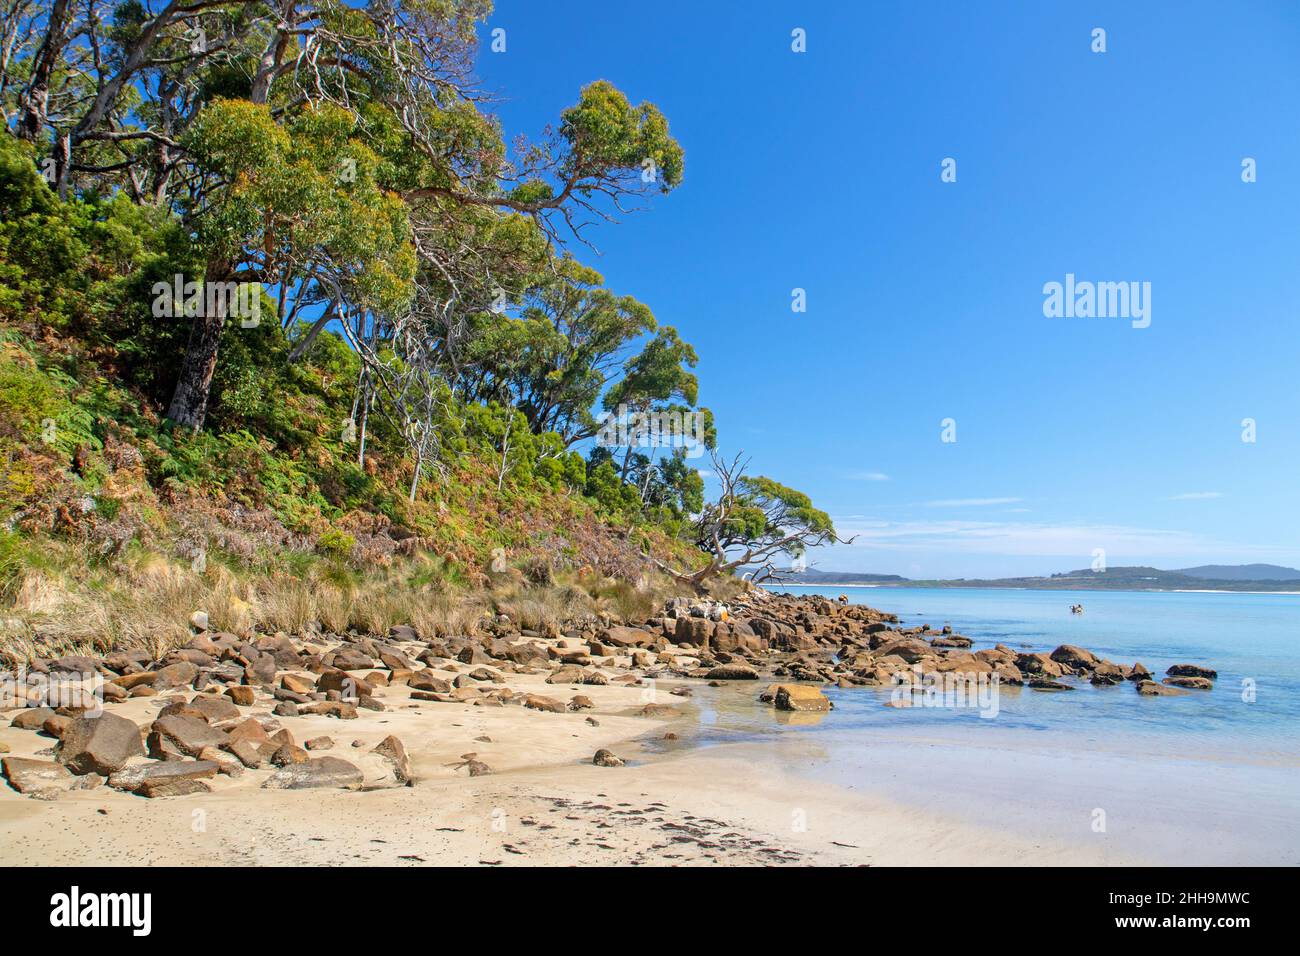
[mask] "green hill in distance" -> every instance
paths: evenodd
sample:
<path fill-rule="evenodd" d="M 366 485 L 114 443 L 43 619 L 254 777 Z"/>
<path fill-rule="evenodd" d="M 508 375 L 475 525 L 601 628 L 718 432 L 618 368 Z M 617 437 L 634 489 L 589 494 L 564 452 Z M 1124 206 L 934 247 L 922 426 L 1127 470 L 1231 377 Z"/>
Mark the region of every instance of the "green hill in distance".
<path fill-rule="evenodd" d="M 781 574 L 782 583 L 809 585 L 868 585 L 882 587 L 936 587 L 1005 588 L 1055 590 L 1141 590 L 1164 591 L 1187 590 L 1262 591 L 1287 591 L 1300 588 L 1300 570 L 1267 564 L 1245 565 L 1209 565 L 1177 570 L 1165 570 L 1141 566 L 1118 566 L 1099 571 L 1081 569 L 1049 575 L 988 579 L 948 579 L 912 580 L 897 575 L 816 570 L 788 571 Z"/>

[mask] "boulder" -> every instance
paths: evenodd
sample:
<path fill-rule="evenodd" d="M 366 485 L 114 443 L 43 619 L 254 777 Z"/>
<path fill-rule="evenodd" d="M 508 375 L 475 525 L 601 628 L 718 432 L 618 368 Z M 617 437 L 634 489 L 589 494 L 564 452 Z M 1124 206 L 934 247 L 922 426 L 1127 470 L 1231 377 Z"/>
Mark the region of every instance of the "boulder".
<path fill-rule="evenodd" d="M 673 639 L 676 643 L 707 647 L 714 630 L 714 623 L 703 617 L 685 617 L 677 619 L 673 635 Z"/>
<path fill-rule="evenodd" d="M 309 694 L 316 690 L 316 683 L 312 678 L 302 675 L 289 673 L 281 676 L 281 688 L 292 693 L 301 694 Z"/>
<path fill-rule="evenodd" d="M 1142 680 L 1137 683 L 1136 688 L 1138 693 L 1145 696 L 1173 696 L 1186 695 L 1190 691 L 1149 680 Z"/>
<path fill-rule="evenodd" d="M 61 764 L 56 762 L 15 757 L 5 757 L 0 762 L 0 766 L 6 779 L 13 788 L 20 793 L 27 794 L 51 791 L 66 791 L 72 786 L 76 778 Z"/>
<path fill-rule="evenodd" d="M 211 762 L 217 764 L 220 773 L 225 776 L 234 777 L 242 776 L 244 769 L 242 763 L 238 759 L 226 752 L 213 747 L 206 747 L 198 754 L 198 760 L 202 762 Z"/>
<path fill-rule="evenodd" d="M 55 711 L 47 707 L 29 707 L 24 709 L 11 720 L 10 726 L 20 729 L 38 731 L 42 729 L 46 720 L 55 715 Z"/>
<path fill-rule="evenodd" d="M 283 767 L 307 762 L 311 759 L 307 751 L 291 743 L 284 743 L 278 747 L 270 757 L 270 761 L 274 766 Z"/>
<path fill-rule="evenodd" d="M 52 674 L 57 673 L 84 675 L 89 680 L 99 673 L 98 663 L 95 659 L 82 655 L 68 655 L 53 660 L 48 663 L 49 670 Z"/>
<path fill-rule="evenodd" d="M 903 639 L 882 645 L 877 652 L 880 657 L 894 656 L 900 658 L 908 664 L 914 664 L 928 657 L 934 657 L 935 651 L 923 641 L 915 639 Z"/>
<path fill-rule="evenodd" d="M 205 747 L 221 748 L 230 738 L 225 732 L 211 726 L 200 719 L 179 714 L 173 714 L 155 719 L 148 737 L 149 754 L 158 758 L 168 750 L 164 743 L 170 743 L 174 750 L 191 757 L 197 757 Z"/>
<path fill-rule="evenodd" d="M 602 643 L 624 648 L 631 647 L 647 647 L 656 643 L 653 635 L 643 629 L 623 626 L 614 626 L 605 628 L 598 632 L 597 637 Z"/>
<path fill-rule="evenodd" d="M 832 708 L 832 703 L 821 691 L 819 687 L 803 684 L 773 684 L 769 688 L 773 703 L 778 710 L 801 712 L 829 712 Z"/>
<path fill-rule="evenodd" d="M 1092 669 L 1100 660 L 1091 652 L 1077 646 L 1065 644 L 1056 648 L 1050 655 L 1050 659 L 1073 669 Z"/>
<path fill-rule="evenodd" d="M 1051 659 L 1050 655 L 1043 653 L 1023 653 L 1016 656 L 1015 664 L 1019 670 L 1026 674 L 1048 678 L 1064 676 L 1066 671 L 1063 665 Z"/>
<path fill-rule="evenodd" d="M 225 694 L 233 704 L 240 706 L 252 706 L 256 700 L 256 693 L 254 687 L 247 685 L 237 685 L 226 688 Z M 238 716 L 238 710 L 234 716 Z"/>
<path fill-rule="evenodd" d="M 1151 679 L 1152 675 L 1148 668 L 1147 668 L 1139 662 L 1134 664 L 1127 675 L 1127 679 L 1131 681 L 1137 682 Z"/>
<path fill-rule="evenodd" d="M 315 715 L 331 717 L 338 719 L 357 719 L 357 707 L 353 704 L 334 701 L 323 701 L 310 705 L 306 705 L 299 708 L 300 715 Z"/>
<path fill-rule="evenodd" d="M 1164 678 L 1163 683 L 1171 686 L 1199 690 L 1209 690 L 1213 689 L 1213 684 L 1212 680 L 1206 677 L 1194 676 L 1175 676 Z"/>
<path fill-rule="evenodd" d="M 229 697 L 220 697 L 204 695 L 197 695 L 189 702 L 189 706 L 200 713 L 210 723 L 217 723 L 222 721 L 240 718 L 240 712 L 233 699 Z M 251 691 L 251 688 L 229 688 L 226 693 L 238 689 Z"/>
<path fill-rule="evenodd" d="M 525 698 L 524 705 L 526 708 L 555 713 L 566 713 L 566 706 L 560 701 L 553 698 L 540 695 L 529 694 Z"/>
<path fill-rule="evenodd" d="M 411 785 L 414 781 L 410 760 L 400 739 L 390 734 L 374 748 L 370 752 L 384 758 L 392 766 L 395 778 L 399 784 Z"/>
<path fill-rule="evenodd" d="M 227 731 L 230 741 L 242 740 L 255 745 L 269 741 L 270 737 L 263 726 L 256 718 L 248 717 Z"/>
<path fill-rule="evenodd" d="M 621 767 L 625 766 L 625 761 L 615 755 L 611 751 L 602 748 L 596 751 L 591 762 L 596 766 L 605 767 Z"/>
<path fill-rule="evenodd" d="M 1034 690 L 1055 692 L 1058 691 L 1070 691 L 1074 689 L 1072 685 L 1042 677 L 1035 677 L 1030 679 L 1028 686 Z"/>
<path fill-rule="evenodd" d="M 285 789 L 290 790 L 324 788 L 360 789 L 363 782 L 363 774 L 355 765 L 336 757 L 328 756 L 282 766 L 262 786 L 267 789 Z"/>
<path fill-rule="evenodd" d="M 708 680 L 757 680 L 760 673 L 754 667 L 739 663 L 730 663 L 717 666 L 709 670 L 705 676 Z"/>
<path fill-rule="evenodd" d="M 413 690 L 417 690 L 436 693 L 451 693 L 451 682 L 433 675 L 429 670 L 413 672 L 407 681 L 409 687 Z"/>
<path fill-rule="evenodd" d="M 97 717 L 79 716 L 73 719 L 63 735 L 56 760 L 75 774 L 82 775 L 93 772 L 105 776 L 113 773 L 122 768 L 130 757 L 145 754 L 139 727 L 132 720 L 106 712 Z"/>
<path fill-rule="evenodd" d="M 1185 677 L 1198 677 L 1212 680 L 1217 679 L 1217 670 L 1191 664 L 1174 664 L 1166 670 L 1166 676 Z"/>
<path fill-rule="evenodd" d="M 253 742 L 246 740 L 231 740 L 222 748 L 237 758 L 244 767 L 251 769 L 258 769 L 263 763 L 263 757 Z"/>
<path fill-rule="evenodd" d="M 178 661 L 156 670 L 150 685 L 157 691 L 171 689 L 190 685 L 198 675 L 198 667 L 193 663 L 186 661 Z"/>
<path fill-rule="evenodd" d="M 110 775 L 108 782 L 110 787 L 148 797 L 178 796 L 199 792 L 208 792 L 210 788 L 203 781 L 216 775 L 220 765 L 211 761 L 176 762 L 139 764 Z"/>
<path fill-rule="evenodd" d="M 374 666 L 374 659 L 366 654 L 352 648 L 342 648 L 333 654 L 332 667 L 343 671 L 368 669 Z"/>
<path fill-rule="evenodd" d="M 675 707 L 666 704 L 650 703 L 641 708 L 636 712 L 640 716 L 659 719 L 675 718 L 682 715 L 682 711 Z"/>

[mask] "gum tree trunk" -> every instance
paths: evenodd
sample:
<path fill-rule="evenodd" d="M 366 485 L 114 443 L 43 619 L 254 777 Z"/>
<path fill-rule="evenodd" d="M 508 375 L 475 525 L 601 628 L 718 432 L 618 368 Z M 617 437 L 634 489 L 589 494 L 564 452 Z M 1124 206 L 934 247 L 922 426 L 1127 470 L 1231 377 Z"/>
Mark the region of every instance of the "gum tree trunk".
<path fill-rule="evenodd" d="M 211 384 L 216 365 L 221 336 L 227 316 L 227 296 L 216 296 L 216 315 L 207 315 L 203 308 L 193 318 L 185 355 L 175 390 L 166 417 L 177 425 L 197 431 L 202 428 L 206 416 Z M 225 270 L 217 271 L 210 266 L 206 282 L 219 281 Z"/>

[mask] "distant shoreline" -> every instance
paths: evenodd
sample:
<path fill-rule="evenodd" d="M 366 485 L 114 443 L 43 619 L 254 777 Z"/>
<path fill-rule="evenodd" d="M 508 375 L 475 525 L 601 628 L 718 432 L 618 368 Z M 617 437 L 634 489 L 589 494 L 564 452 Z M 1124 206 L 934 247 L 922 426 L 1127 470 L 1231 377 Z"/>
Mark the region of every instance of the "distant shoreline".
<path fill-rule="evenodd" d="M 987 590 L 1075 592 L 1114 593 L 1205 593 L 1228 594 L 1299 595 L 1300 590 L 1193 589 L 1153 588 L 1136 588 L 1036 587 L 1007 586 L 990 584 L 970 585 L 944 584 L 928 584 L 916 582 L 893 583 L 788 582 L 780 584 L 761 584 L 763 588 L 774 589 L 789 587 L 802 587 L 826 589 L 849 588 L 872 589 L 899 589 L 910 588 L 930 590 Z"/>

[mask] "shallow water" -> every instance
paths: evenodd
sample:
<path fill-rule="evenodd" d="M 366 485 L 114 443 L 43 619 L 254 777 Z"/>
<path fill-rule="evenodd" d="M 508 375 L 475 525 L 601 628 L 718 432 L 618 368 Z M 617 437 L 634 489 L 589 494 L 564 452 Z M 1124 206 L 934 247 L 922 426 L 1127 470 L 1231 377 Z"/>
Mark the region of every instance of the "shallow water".
<path fill-rule="evenodd" d="M 836 708 L 830 715 L 783 715 L 757 703 L 754 685 L 709 689 L 698 694 L 702 714 L 699 743 L 761 742 L 768 755 L 811 775 L 980 823 L 1058 839 L 1104 841 L 1120 857 L 1174 863 L 1300 863 L 1300 595 L 1219 593 L 1066 592 L 957 589 L 789 588 L 795 594 L 849 595 L 850 600 L 898 614 L 904 625 L 931 624 L 936 632 L 945 624 L 975 641 L 973 651 L 1001 642 L 1018 649 L 1049 651 L 1062 643 L 1077 644 L 1119 664 L 1141 661 L 1158 677 L 1173 663 L 1196 663 L 1218 670 L 1214 690 L 1166 698 L 1142 698 L 1129 683 L 1100 689 L 1079 681 L 1074 691 L 1052 693 L 1000 686 L 994 716 L 984 717 L 974 707 L 885 707 L 892 689 L 826 689 Z M 1068 613 L 1073 603 L 1084 603 L 1084 616 Z"/>

